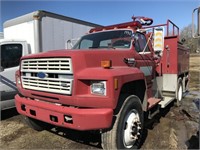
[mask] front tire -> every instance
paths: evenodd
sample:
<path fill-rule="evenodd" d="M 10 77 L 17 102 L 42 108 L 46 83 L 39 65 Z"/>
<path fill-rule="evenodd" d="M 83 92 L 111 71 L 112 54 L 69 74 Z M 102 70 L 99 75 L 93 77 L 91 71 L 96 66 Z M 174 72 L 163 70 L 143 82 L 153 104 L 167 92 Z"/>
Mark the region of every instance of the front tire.
<path fill-rule="evenodd" d="M 141 102 L 138 97 L 137 97 L 133 95 L 132 96 L 128 96 L 121 107 L 120 112 L 116 115 L 116 119 L 114 123 L 113 128 L 107 131 L 103 132 L 101 136 L 103 149 L 135 149 L 139 148 L 141 141 L 142 137 L 143 123 L 143 113 L 142 106 Z"/>
<path fill-rule="evenodd" d="M 37 131 L 42 131 L 47 128 L 47 124 L 38 120 L 25 116 L 24 115 L 24 119 L 27 125 L 33 129 Z"/>

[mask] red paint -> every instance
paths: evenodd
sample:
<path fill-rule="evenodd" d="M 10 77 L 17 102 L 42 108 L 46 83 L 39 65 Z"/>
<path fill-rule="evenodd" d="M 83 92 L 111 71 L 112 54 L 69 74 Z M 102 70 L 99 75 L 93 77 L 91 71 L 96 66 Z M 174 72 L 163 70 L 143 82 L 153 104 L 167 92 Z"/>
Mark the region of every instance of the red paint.
<path fill-rule="evenodd" d="M 166 37 L 165 40 L 165 48 L 163 52 L 163 56 L 162 57 L 159 65 L 157 69 L 158 73 L 161 74 L 175 74 L 180 75 L 183 73 L 189 72 L 189 49 L 185 48 L 183 45 L 178 42 L 178 37 L 176 36 L 172 36 L 170 37 Z M 162 66 L 162 70 L 161 68 Z M 169 48 L 166 48 L 167 47 Z"/>
<path fill-rule="evenodd" d="M 94 109 L 80 108 L 75 108 L 60 106 L 53 104 L 40 101 L 35 101 L 25 98 L 24 98 L 17 95 L 15 97 L 16 101 L 16 105 L 17 111 L 21 114 L 40 120 L 46 122 L 59 126 L 80 130 L 91 130 L 109 128 L 111 125 L 113 112 L 112 109 L 103 109 L 99 108 Z M 66 123 L 64 120 L 64 115 L 68 115 L 72 116 L 73 122 L 74 123 Z M 58 122 L 54 122 L 50 120 L 50 115 L 56 116 L 58 118 Z M 32 110 L 36 111 L 36 116 L 31 115 L 30 110 Z M 21 106 L 22 104 L 26 106 L 26 111 L 22 111 Z"/>
<path fill-rule="evenodd" d="M 158 104 L 161 100 L 162 99 L 150 98 L 148 100 L 148 109 L 150 109 L 154 106 Z"/>

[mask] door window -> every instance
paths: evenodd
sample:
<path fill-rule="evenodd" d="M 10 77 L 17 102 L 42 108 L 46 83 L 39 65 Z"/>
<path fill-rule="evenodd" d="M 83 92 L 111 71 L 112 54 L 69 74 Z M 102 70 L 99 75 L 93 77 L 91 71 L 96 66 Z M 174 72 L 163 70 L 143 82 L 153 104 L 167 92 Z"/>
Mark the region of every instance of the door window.
<path fill-rule="evenodd" d="M 140 33 L 136 32 L 138 33 L 135 33 L 134 38 L 135 50 L 138 52 L 143 52 L 144 51 L 145 52 L 149 52 L 149 49 L 147 44 L 146 37 L 145 38 L 144 34 Z"/>
<path fill-rule="evenodd" d="M 81 43 L 79 48 L 82 49 L 87 49 L 88 47 L 92 47 L 93 43 L 93 41 L 92 40 L 84 39 Z"/>
<path fill-rule="evenodd" d="M 1 45 L 1 65 L 4 69 L 18 66 L 20 62 L 20 58 L 22 57 L 22 45 L 20 44 L 3 44 L 5 45 Z"/>

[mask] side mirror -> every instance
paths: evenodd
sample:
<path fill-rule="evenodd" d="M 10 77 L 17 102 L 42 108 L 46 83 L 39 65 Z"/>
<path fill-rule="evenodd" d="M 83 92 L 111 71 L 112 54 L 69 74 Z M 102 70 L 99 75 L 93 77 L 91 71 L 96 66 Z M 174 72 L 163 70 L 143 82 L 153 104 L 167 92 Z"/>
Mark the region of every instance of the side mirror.
<path fill-rule="evenodd" d="M 194 38 L 196 38 L 200 37 L 200 7 L 195 9 L 194 8 L 192 15 L 192 33 Z M 196 32 L 195 25 L 194 16 L 197 16 L 197 30 Z"/>
<path fill-rule="evenodd" d="M 73 45 L 71 40 L 67 40 L 66 45 L 66 49 L 70 49 L 74 46 Z"/>
<path fill-rule="evenodd" d="M 133 40 L 132 43 L 133 46 L 135 46 L 135 40 Z"/>

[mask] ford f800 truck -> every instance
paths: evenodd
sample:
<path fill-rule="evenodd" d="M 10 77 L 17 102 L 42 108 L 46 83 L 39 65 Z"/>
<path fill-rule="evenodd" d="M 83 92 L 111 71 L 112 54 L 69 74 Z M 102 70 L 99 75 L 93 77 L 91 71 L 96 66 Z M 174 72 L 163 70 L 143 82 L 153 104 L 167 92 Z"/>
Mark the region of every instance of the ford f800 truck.
<path fill-rule="evenodd" d="M 145 123 L 144 114 L 148 114 L 149 120 L 158 113 L 160 109 L 164 108 L 173 101 L 178 105 L 182 103 L 183 95 L 188 89 L 189 77 L 189 49 L 185 48 L 179 40 L 179 29 L 173 22 L 169 20 L 164 24 L 151 26 L 153 19 L 145 17 L 133 17 L 133 21 L 124 23 L 91 29 L 87 35 L 83 36 L 71 50 L 59 50 L 25 56 L 21 58 L 20 64 L 20 68 L 16 73 L 16 82 L 19 94 L 15 96 L 16 107 L 19 113 L 25 116 L 25 119 L 29 126 L 39 131 L 45 128 L 46 123 L 61 127 L 84 131 L 98 131 L 101 135 L 102 147 L 105 149 L 134 149 L 139 147 L 141 143 L 143 128 Z"/>

